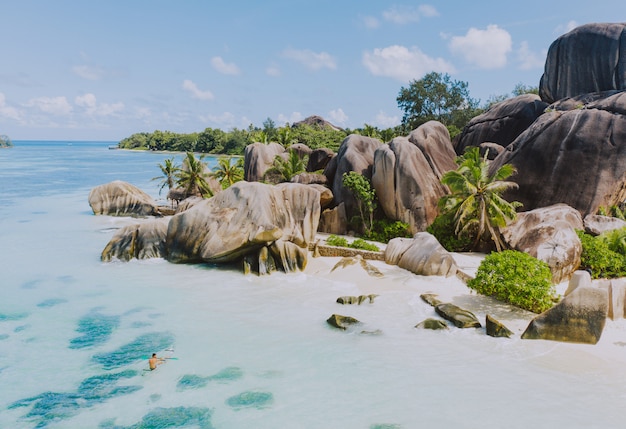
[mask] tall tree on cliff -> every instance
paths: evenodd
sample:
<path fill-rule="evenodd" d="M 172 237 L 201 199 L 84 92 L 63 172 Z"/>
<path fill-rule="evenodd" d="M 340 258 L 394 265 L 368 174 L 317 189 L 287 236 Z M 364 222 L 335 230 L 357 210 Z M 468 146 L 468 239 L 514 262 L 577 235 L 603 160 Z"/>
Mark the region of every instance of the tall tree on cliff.
<path fill-rule="evenodd" d="M 207 180 L 209 174 L 207 165 L 203 160 L 204 156 L 202 155 L 198 158 L 191 152 L 187 152 L 182 166 L 177 173 L 177 184 L 184 189 L 187 196 L 192 196 L 211 197 L 213 193 Z"/>
<path fill-rule="evenodd" d="M 399 107 L 403 112 L 402 124 L 406 132 L 410 131 L 431 120 L 439 121 L 448 127 L 452 136 L 459 132 L 473 116 L 479 113 L 478 102 L 470 97 L 467 82 L 453 81 L 449 75 L 435 72 L 431 72 L 419 80 L 412 80 L 407 88 L 402 86 L 396 100 Z"/>
<path fill-rule="evenodd" d="M 169 158 L 164 160 L 163 164 L 157 164 L 163 175 L 152 178 L 151 180 L 161 180 L 160 184 L 159 192 L 159 196 L 163 188 L 167 186 L 169 191 L 174 187 L 176 183 L 176 179 L 180 166 L 176 165 L 174 158 Z"/>

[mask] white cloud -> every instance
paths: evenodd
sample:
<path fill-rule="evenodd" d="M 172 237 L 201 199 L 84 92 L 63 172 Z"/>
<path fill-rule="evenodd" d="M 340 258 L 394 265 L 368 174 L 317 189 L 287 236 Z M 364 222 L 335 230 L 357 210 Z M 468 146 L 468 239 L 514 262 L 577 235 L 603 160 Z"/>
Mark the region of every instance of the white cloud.
<path fill-rule="evenodd" d="M 72 70 L 75 74 L 84 79 L 89 80 L 95 81 L 99 80 L 103 78 L 105 74 L 105 72 L 102 68 L 93 66 L 85 65 L 78 66 L 73 66 Z"/>
<path fill-rule="evenodd" d="M 81 96 L 77 96 L 74 101 L 76 105 L 85 109 L 85 113 L 91 116 L 109 116 L 114 115 L 120 111 L 124 110 L 124 104 L 120 102 L 112 104 L 104 103 L 98 104 L 95 95 L 91 93 L 88 93 Z"/>
<path fill-rule="evenodd" d="M 425 4 L 418 6 L 419 13 L 423 16 L 426 17 L 432 17 L 439 16 L 439 14 L 435 7 L 431 5 Z"/>
<path fill-rule="evenodd" d="M 504 67 L 507 62 L 507 55 L 512 49 L 512 40 L 510 34 L 505 30 L 500 28 L 496 25 L 489 25 L 486 30 L 482 30 L 474 28 L 470 28 L 465 36 L 456 36 L 451 39 L 449 46 L 450 50 L 453 54 L 462 56 L 468 62 L 482 69 L 491 69 Z"/>
<path fill-rule="evenodd" d="M 216 56 L 211 59 L 211 63 L 214 69 L 223 74 L 228 75 L 238 75 L 241 73 L 239 68 L 236 64 L 232 63 L 226 63 L 220 56 Z"/>
<path fill-rule="evenodd" d="M 401 120 L 398 116 L 389 116 L 381 110 L 376 116 L 372 124 L 382 129 L 391 128 L 396 126 L 400 124 Z"/>
<path fill-rule="evenodd" d="M 317 53 L 307 49 L 303 50 L 298 50 L 290 48 L 283 51 L 283 56 L 289 59 L 291 59 L 300 63 L 312 70 L 318 70 L 323 68 L 327 68 L 332 70 L 336 69 L 336 61 L 331 55 L 325 52 Z"/>
<path fill-rule="evenodd" d="M 337 108 L 339 109 L 331 110 L 328 114 L 329 122 L 330 122 L 337 125 L 345 126 L 346 123 L 348 119 L 348 117 L 341 108 Z"/>
<path fill-rule="evenodd" d="M 64 96 L 60 96 L 58 97 L 42 97 L 34 98 L 25 103 L 25 107 L 32 107 L 37 109 L 43 112 L 59 116 L 66 116 L 72 113 L 73 108 Z"/>
<path fill-rule="evenodd" d="M 366 28 L 370 29 L 374 29 L 379 28 L 380 24 L 379 20 L 375 17 L 371 16 L 365 16 L 361 18 L 361 19 Z"/>
<path fill-rule="evenodd" d="M 229 129 L 235 128 L 246 129 L 252 122 L 248 118 L 244 116 L 238 119 L 235 115 L 230 112 L 224 112 L 218 115 L 208 114 L 204 116 L 199 117 L 201 121 L 209 123 L 216 124 L 219 128 L 224 130 Z"/>
<path fill-rule="evenodd" d="M 21 118 L 20 112 L 15 108 L 8 105 L 7 106 L 5 94 L 0 93 L 0 117 L 4 117 L 9 119 L 20 120 Z"/>
<path fill-rule="evenodd" d="M 277 77 L 281 76 L 281 71 L 278 65 L 274 64 L 270 64 L 266 69 L 266 74 L 273 77 Z"/>
<path fill-rule="evenodd" d="M 528 42 L 523 41 L 520 46 L 517 52 L 518 61 L 520 62 L 520 68 L 524 70 L 528 70 L 538 68 L 543 68 L 545 64 L 545 59 L 547 54 L 545 51 L 540 54 L 531 51 L 529 47 Z"/>
<path fill-rule="evenodd" d="M 184 80 L 182 88 L 190 93 L 192 97 L 197 99 L 204 100 L 210 100 L 214 99 L 214 95 L 209 91 L 204 91 L 200 90 L 194 82 L 190 80 Z"/>
<path fill-rule="evenodd" d="M 282 114 L 282 113 L 278 115 L 277 123 L 279 124 L 283 124 L 288 123 L 292 124 L 296 122 L 300 121 L 304 119 L 303 115 L 299 112 L 292 112 L 289 116 Z"/>
<path fill-rule="evenodd" d="M 386 20 L 396 24 L 403 25 L 418 22 L 423 17 L 433 17 L 439 15 L 436 9 L 430 5 L 421 5 L 417 7 L 399 6 L 395 6 L 383 12 L 383 18 Z"/>
<path fill-rule="evenodd" d="M 398 45 L 394 45 L 382 49 L 378 48 L 371 52 L 364 52 L 362 61 L 364 66 L 375 76 L 384 76 L 393 78 L 402 82 L 407 82 L 413 79 L 418 78 L 432 71 L 446 73 L 454 73 L 454 67 L 442 58 L 432 58 L 423 53 L 419 48 L 415 47 L 409 49 L 403 46 Z"/>

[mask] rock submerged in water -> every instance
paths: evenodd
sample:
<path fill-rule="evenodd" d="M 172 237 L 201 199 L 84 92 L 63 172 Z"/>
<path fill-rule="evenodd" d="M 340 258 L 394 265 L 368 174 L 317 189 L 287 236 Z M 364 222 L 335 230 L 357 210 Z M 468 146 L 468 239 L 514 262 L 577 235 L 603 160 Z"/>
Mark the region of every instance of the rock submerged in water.
<path fill-rule="evenodd" d="M 166 256 L 166 250 L 165 241 L 167 233 L 169 219 L 165 218 L 159 218 L 142 223 L 127 226 L 118 231 L 112 238 L 106 246 L 101 255 L 101 261 L 107 262 L 116 259 L 123 261 L 128 261 L 134 258 L 139 259 L 162 258 Z"/>
<path fill-rule="evenodd" d="M 448 325 L 443 321 L 439 319 L 429 318 L 419 323 L 414 327 L 420 329 L 439 330 L 444 330 L 449 329 Z"/>
<path fill-rule="evenodd" d="M 340 304 L 356 304 L 360 305 L 367 300 L 368 300 L 370 304 L 374 302 L 375 298 L 379 295 L 375 294 L 368 294 L 370 295 L 348 296 L 344 296 L 337 298 L 336 302 Z"/>
<path fill-rule="evenodd" d="M 450 303 L 444 303 L 436 306 L 435 310 L 440 316 L 449 321 L 459 328 L 480 328 L 481 324 L 473 313 Z"/>
<path fill-rule="evenodd" d="M 492 337 L 502 337 L 509 338 L 514 334 L 509 329 L 500 322 L 491 316 L 486 314 L 486 334 Z"/>
<path fill-rule="evenodd" d="M 541 339 L 566 342 L 596 344 L 599 340 L 605 325 L 608 312 L 608 294 L 606 290 L 593 287 L 580 286 L 566 296 L 560 303 L 534 318 L 530 323 L 522 335 L 521 339 Z"/>
<path fill-rule="evenodd" d="M 340 329 L 345 330 L 351 325 L 360 324 L 361 322 L 353 317 L 334 314 L 327 319 L 327 323 L 332 326 Z"/>

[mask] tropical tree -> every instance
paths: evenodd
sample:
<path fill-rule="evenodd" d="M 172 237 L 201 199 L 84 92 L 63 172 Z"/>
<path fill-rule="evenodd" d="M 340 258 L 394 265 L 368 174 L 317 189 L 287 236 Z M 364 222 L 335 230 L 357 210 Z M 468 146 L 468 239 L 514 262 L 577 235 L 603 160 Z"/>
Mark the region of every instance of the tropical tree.
<path fill-rule="evenodd" d="M 343 186 L 350 190 L 356 198 L 358 204 L 361 220 L 363 224 L 365 235 L 369 236 L 371 232 L 374 221 L 373 219 L 374 211 L 376 208 L 376 197 L 375 192 L 372 188 L 368 179 L 361 174 L 354 171 L 343 174 L 342 181 Z"/>
<path fill-rule="evenodd" d="M 213 193 L 207 181 L 208 173 L 208 165 L 203 160 L 205 155 L 201 155 L 198 159 L 192 152 L 187 152 L 182 166 L 177 173 L 177 184 L 184 189 L 187 196 L 195 195 L 203 197 L 209 197 L 213 195 Z"/>
<path fill-rule="evenodd" d="M 450 171 L 444 174 L 441 180 L 442 184 L 447 185 L 451 193 L 440 200 L 439 205 L 443 213 L 453 213 L 455 225 L 455 233 L 460 237 L 464 235 L 474 236 L 473 250 L 478 248 L 479 243 L 489 236 L 495 244 L 498 251 L 502 250 L 504 246 L 498 230 L 516 217 L 516 208 L 522 205 L 518 202 L 508 202 L 500 196 L 504 191 L 519 187 L 515 182 L 504 181 L 515 172 L 515 168 L 509 164 L 505 164 L 490 175 L 486 155 L 481 158 L 478 147 L 473 147 L 466 151 L 464 155 L 457 158 L 458 169 Z"/>
<path fill-rule="evenodd" d="M 287 158 L 285 159 L 280 155 L 276 155 L 274 159 L 273 166 L 267 170 L 263 177 L 266 179 L 274 176 L 278 176 L 279 181 L 288 182 L 296 175 L 306 171 L 306 157 L 301 158 L 295 150 L 289 149 Z"/>
<path fill-rule="evenodd" d="M 163 175 L 152 178 L 151 180 L 161 180 L 159 190 L 159 196 L 163 188 L 167 186 L 168 190 L 173 188 L 176 184 L 176 180 L 179 169 L 180 171 L 180 166 L 176 165 L 174 157 L 173 158 L 165 159 L 163 163 L 158 165 Z"/>
<path fill-rule="evenodd" d="M 213 168 L 212 176 L 216 178 L 220 182 L 222 189 L 226 189 L 233 184 L 244 179 L 244 159 L 239 157 L 234 164 L 231 164 L 232 157 L 220 157 L 218 160 L 218 165 Z"/>
<path fill-rule="evenodd" d="M 411 130 L 430 120 L 437 120 L 447 126 L 453 125 L 459 129 L 463 128 L 466 124 L 477 112 L 478 101 L 470 98 L 467 82 L 453 81 L 449 75 L 435 72 L 431 72 L 419 80 L 413 80 L 407 88 L 402 86 L 396 100 L 400 109 L 404 112 L 402 120 L 402 124 L 406 129 Z"/>

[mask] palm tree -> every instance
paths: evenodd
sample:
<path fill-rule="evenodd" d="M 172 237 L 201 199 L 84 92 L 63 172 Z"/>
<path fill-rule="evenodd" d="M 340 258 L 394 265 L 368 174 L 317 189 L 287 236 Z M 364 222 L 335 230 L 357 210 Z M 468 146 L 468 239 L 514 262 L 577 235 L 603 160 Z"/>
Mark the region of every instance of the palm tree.
<path fill-rule="evenodd" d="M 504 191 L 518 187 L 517 183 L 505 180 L 515 172 L 515 168 L 509 164 L 505 164 L 492 174 L 488 175 L 488 162 L 486 156 L 481 158 L 478 147 L 468 149 L 465 154 L 457 159 L 458 169 L 445 173 L 441 180 L 442 184 L 447 185 L 451 193 L 440 200 L 440 207 L 444 213 L 453 212 L 455 224 L 455 233 L 459 236 L 466 234 L 475 235 L 473 249 L 477 248 L 480 242 L 488 233 L 495 244 L 498 251 L 502 250 L 504 246 L 497 228 L 505 226 L 509 221 L 516 219 L 516 208 L 522 205 L 518 202 L 508 202 L 500 196 Z"/>
<path fill-rule="evenodd" d="M 179 166 L 175 164 L 175 158 L 170 158 L 164 160 L 163 164 L 157 164 L 163 175 L 152 178 L 151 180 L 161 180 L 160 184 L 159 192 L 159 196 L 162 190 L 166 185 L 170 191 L 174 187 L 177 174 L 180 168 Z"/>
<path fill-rule="evenodd" d="M 212 176 L 216 178 L 220 182 L 222 189 L 226 189 L 233 184 L 244 179 L 244 169 L 243 165 L 244 159 L 239 157 L 235 164 L 231 164 L 231 157 L 225 156 L 218 158 L 218 165 L 213 168 Z"/>
<path fill-rule="evenodd" d="M 192 195 L 204 197 L 213 196 L 213 193 L 207 181 L 208 174 L 207 170 L 208 170 L 207 164 L 203 161 L 205 155 L 201 155 L 198 159 L 192 152 L 187 152 L 182 167 L 177 174 L 177 184 L 184 189 L 187 196 L 192 196 Z"/>
<path fill-rule="evenodd" d="M 274 159 L 273 167 L 267 170 L 264 176 L 270 176 L 274 174 L 279 175 L 282 181 L 289 182 L 293 176 L 303 172 L 306 170 L 306 166 L 305 157 L 301 158 L 295 150 L 289 149 L 289 154 L 286 160 L 281 155 L 277 155 Z"/>

